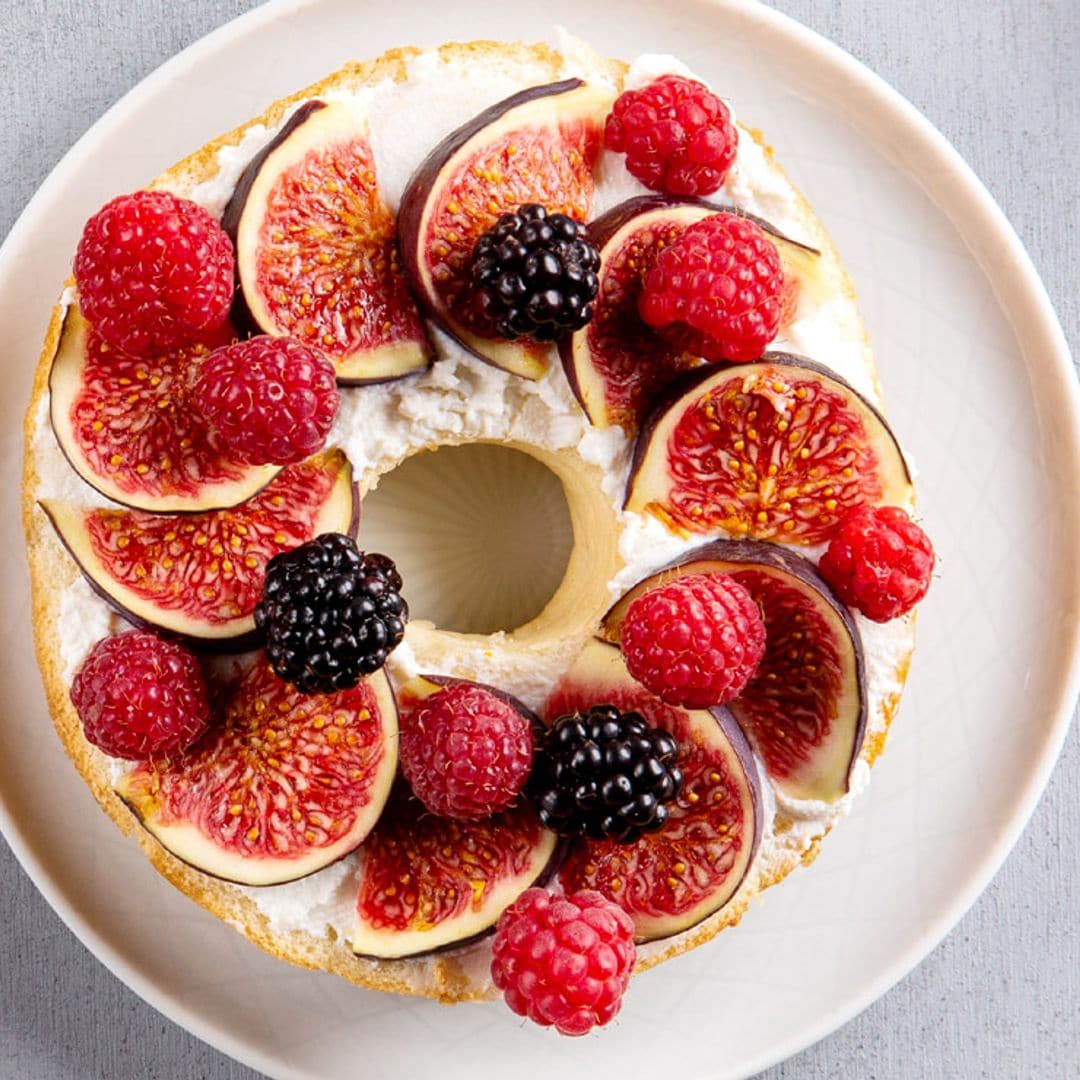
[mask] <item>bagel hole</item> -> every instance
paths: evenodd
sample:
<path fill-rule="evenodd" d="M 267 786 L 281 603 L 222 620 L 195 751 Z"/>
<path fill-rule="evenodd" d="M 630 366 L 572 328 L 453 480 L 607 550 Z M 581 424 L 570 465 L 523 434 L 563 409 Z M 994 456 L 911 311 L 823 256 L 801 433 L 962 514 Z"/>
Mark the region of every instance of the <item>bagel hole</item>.
<path fill-rule="evenodd" d="M 378 486 L 363 498 L 358 545 L 365 551 L 381 551 L 395 560 L 404 581 L 403 593 L 413 619 L 429 620 L 442 630 L 481 634 L 509 631 L 528 623 L 544 609 L 564 579 L 573 545 L 571 517 L 563 485 L 549 468 L 525 452 L 497 444 L 475 443 L 416 453 L 379 479 Z"/>

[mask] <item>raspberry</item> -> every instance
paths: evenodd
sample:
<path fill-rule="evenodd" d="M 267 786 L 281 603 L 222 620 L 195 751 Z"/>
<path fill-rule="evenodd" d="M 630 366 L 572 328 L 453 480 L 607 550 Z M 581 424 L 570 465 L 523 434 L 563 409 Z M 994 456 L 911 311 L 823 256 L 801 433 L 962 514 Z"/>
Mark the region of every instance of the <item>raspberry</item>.
<path fill-rule="evenodd" d="M 699 82 L 676 75 L 665 75 L 639 90 L 626 91 L 618 97 L 606 122 L 605 141 L 609 149 L 626 154 L 626 168 L 636 178 L 653 190 L 682 196 L 705 195 L 716 192 L 723 183 L 735 159 L 738 145 L 738 132 L 723 101 Z"/>
<path fill-rule="evenodd" d="M 222 450 L 237 463 L 256 465 L 269 464 L 287 465 L 303 460 L 323 447 L 341 402 L 332 362 L 318 350 L 292 338 L 260 336 L 215 350 L 204 363 L 193 393 L 194 404 L 210 425 Z"/>
<path fill-rule="evenodd" d="M 555 896 L 540 888 L 531 888 L 501 915 L 493 942 L 492 976 L 496 987 L 503 991 L 510 1010 L 543 1026 L 554 1026 L 561 1034 L 577 1036 L 608 1023 L 618 1013 L 636 958 L 632 920 L 624 911 L 597 892 L 583 891 L 567 896 Z"/>
<path fill-rule="evenodd" d="M 402 770 L 417 796 L 432 814 L 462 820 L 480 820 L 505 808 L 519 795 L 529 775 L 533 748 L 531 727 L 527 717 L 487 688 L 463 682 L 446 687 L 433 694 L 402 720 L 399 746 Z"/>
<path fill-rule="evenodd" d="M 927 593 L 936 557 L 930 539 L 902 508 L 888 506 L 874 507 L 864 505 L 849 511 L 832 538 L 819 566 L 820 572 L 843 603 L 858 610 L 874 622 L 886 622 L 911 610 Z"/>
<path fill-rule="evenodd" d="M 739 362 L 757 359 L 778 331 L 782 310 L 784 277 L 777 248 L 756 223 L 734 214 L 718 213 L 691 226 L 658 256 L 644 278 L 637 307 L 645 323 L 661 331 L 681 349 L 710 361 L 726 360 Z"/>
<path fill-rule="evenodd" d="M 630 604 L 622 629 L 621 647 L 630 675 L 665 702 L 689 708 L 705 708 L 722 704 L 737 696 L 755 672 L 765 650 L 765 628 L 755 600 L 745 588 L 728 575 L 713 573 L 687 576 L 645 592 Z"/>
<path fill-rule="evenodd" d="M 87 221 L 75 256 L 74 271 L 82 313 L 106 342 L 138 357 L 183 346 L 222 326 L 227 318 L 234 290 L 234 258 L 231 240 L 216 221 L 199 205 L 163 191 L 141 191 L 113 199 Z"/>
<path fill-rule="evenodd" d="M 182 752 L 206 731 L 211 717 L 205 685 L 197 659 L 186 648 L 148 632 L 133 630 L 98 641 L 79 669 L 71 686 L 71 697 L 88 741 L 112 757 L 139 760 L 163 758 Z"/>

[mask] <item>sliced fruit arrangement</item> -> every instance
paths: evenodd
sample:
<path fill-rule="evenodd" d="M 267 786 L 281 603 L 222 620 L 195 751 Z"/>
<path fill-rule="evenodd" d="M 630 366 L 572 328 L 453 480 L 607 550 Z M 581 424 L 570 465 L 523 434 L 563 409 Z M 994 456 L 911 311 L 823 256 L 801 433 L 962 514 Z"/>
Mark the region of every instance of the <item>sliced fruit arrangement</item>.
<path fill-rule="evenodd" d="M 243 327 L 272 335 L 290 335 L 321 348 L 333 358 L 340 382 L 369 383 L 398 378 L 428 366 L 429 352 L 425 333 L 400 267 L 394 217 L 380 196 L 365 114 L 356 102 L 311 100 L 301 105 L 274 140 L 247 166 L 224 213 L 222 224 L 235 241 L 239 285 L 234 317 Z"/>
<path fill-rule="evenodd" d="M 678 532 L 695 533 L 723 530 L 738 538 L 775 539 L 794 544 L 815 544 L 828 540 L 848 510 L 864 503 L 908 504 L 912 495 L 911 479 L 899 446 L 881 414 L 853 388 L 815 362 L 777 352 L 751 364 L 708 368 L 690 373 L 648 417 L 637 439 L 625 503 L 627 510 L 652 513 Z"/>
<path fill-rule="evenodd" d="M 770 778 L 788 797 L 833 802 L 846 794 L 851 769 L 861 749 L 866 722 L 867 699 L 862 641 L 853 619 L 808 559 L 774 544 L 750 541 L 718 541 L 699 547 L 665 569 L 639 583 L 619 600 L 603 620 L 603 633 L 610 641 L 619 642 L 628 610 L 641 597 L 658 587 L 708 574 L 725 574 L 747 590 L 760 609 L 765 629 L 765 651 L 752 678 L 728 706 L 763 761 Z"/>
<path fill-rule="evenodd" d="M 352 950 L 362 955 L 383 958 L 414 956 L 450 947 L 459 947 L 492 931 L 501 913 L 527 888 L 544 879 L 556 853 L 557 837 L 541 826 L 535 810 L 527 801 L 479 821 L 462 821 L 433 815 L 402 785 L 363 849 L 355 923 L 351 938 Z"/>
<path fill-rule="evenodd" d="M 238 649 L 251 645 L 255 629 L 253 615 L 270 558 L 327 531 L 354 532 L 359 510 L 349 462 L 341 450 L 331 450 L 282 471 L 268 487 L 235 509 L 180 515 L 153 514 L 140 511 L 82 507 L 51 499 L 41 504 L 60 537 L 96 591 L 133 622 L 183 636 L 203 644 Z"/>
<path fill-rule="evenodd" d="M 414 956 L 466 944 L 493 931 L 500 914 L 530 886 L 548 880 L 561 850 L 554 834 L 543 827 L 530 801 L 516 796 L 528 774 L 534 729 L 540 720 L 515 697 L 488 685 L 439 675 L 417 675 L 401 686 L 401 761 L 404 777 L 370 840 L 364 845 L 352 948 L 359 954 L 384 958 Z"/>
<path fill-rule="evenodd" d="M 355 849 L 371 831 L 389 795 L 397 765 L 397 709 L 389 682 L 381 671 L 350 690 L 328 695 L 304 696 L 280 680 L 261 657 L 245 671 L 223 703 L 221 722 L 184 756 L 168 763 L 142 764 L 119 780 L 116 790 L 146 828 L 175 856 L 210 875 L 240 884 L 267 885 L 294 880 L 315 872 Z"/>
<path fill-rule="evenodd" d="M 76 472 L 100 493 L 123 505 L 161 513 L 212 510 L 239 504 L 267 484 L 280 469 L 276 465 L 250 466 L 231 461 L 215 446 L 203 419 L 189 402 L 200 367 L 213 348 L 229 343 L 234 335 L 229 324 L 202 342 L 139 358 L 107 345 L 72 305 L 66 314 L 49 375 L 51 421 L 58 443 Z"/>
<path fill-rule="evenodd" d="M 663 828 L 626 845 L 611 839 L 580 841 L 571 848 L 558 874 L 566 891 L 596 890 L 633 917 L 637 941 L 652 940 L 683 932 L 722 908 L 734 895 L 752 863 L 762 831 L 762 806 L 756 767 L 744 736 L 727 709 L 687 710 L 665 704 L 631 678 L 615 645 L 592 639 L 555 688 L 545 708 L 545 721 L 590 709 L 597 702 L 608 703 L 625 712 L 633 711 L 673 735 L 679 746 L 683 785 Z"/>
<path fill-rule="evenodd" d="M 592 171 L 600 151 L 604 121 L 615 95 L 602 86 L 573 79 L 521 91 L 486 110 L 448 136 L 417 168 L 403 196 L 399 217 L 401 252 L 410 282 L 427 313 L 452 336 L 479 357 L 510 372 L 536 380 L 547 370 L 548 347 L 528 339 L 512 341 L 490 336 L 475 309 L 468 279 L 470 257 L 476 240 L 503 215 L 531 202 L 584 222 L 591 203 L 594 186 Z"/>
<path fill-rule="evenodd" d="M 630 432 L 636 431 L 650 405 L 678 373 L 700 363 L 646 324 L 637 314 L 643 279 L 659 254 L 694 224 L 720 212 L 735 214 L 742 212 L 696 200 L 657 195 L 631 198 L 595 220 L 590 226 L 590 236 L 601 256 L 600 285 L 591 323 L 560 342 L 560 354 L 569 383 L 591 422 L 600 428 L 618 424 Z M 825 287 L 818 272 L 819 252 L 785 236 L 763 219 L 743 214 L 756 223 L 776 246 L 784 272 L 782 329 L 795 317 L 801 295 L 817 296 Z"/>

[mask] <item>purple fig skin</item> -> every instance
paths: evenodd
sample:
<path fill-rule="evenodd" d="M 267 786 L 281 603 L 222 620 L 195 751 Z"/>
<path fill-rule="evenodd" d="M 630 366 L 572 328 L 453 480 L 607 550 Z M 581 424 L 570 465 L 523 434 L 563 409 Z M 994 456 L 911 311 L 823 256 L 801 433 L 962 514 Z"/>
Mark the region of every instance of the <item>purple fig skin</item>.
<path fill-rule="evenodd" d="M 911 469 L 893 430 L 879 409 L 845 380 L 821 364 L 798 354 L 777 351 L 764 353 L 760 359 L 742 364 L 721 365 L 709 364 L 682 373 L 666 389 L 649 412 L 642 424 L 636 439 L 624 494 L 623 506 L 628 501 L 643 460 L 648 451 L 653 433 L 667 411 L 678 399 L 715 375 L 721 368 L 731 373 L 759 364 L 768 364 L 799 369 L 839 386 L 858 400 L 879 422 L 889 437 L 908 482 L 912 481 Z"/>
<path fill-rule="evenodd" d="M 245 653 L 262 645 L 265 636 L 256 628 L 231 637 L 204 639 L 182 634 L 159 626 L 121 604 L 104 589 L 83 567 L 53 519 L 47 507 L 39 502 L 39 507 L 53 524 L 55 533 L 93 591 L 100 598 L 116 613 L 136 628 L 152 632 L 161 637 L 184 645 L 199 655 L 229 655 Z M 358 531 L 361 509 L 358 483 L 354 480 L 351 486 L 352 511 L 347 534 L 355 539 Z"/>
<path fill-rule="evenodd" d="M 747 219 L 758 225 L 763 231 L 772 236 L 815 255 L 822 254 L 818 249 L 789 237 L 768 220 L 731 205 L 712 202 L 702 198 L 673 196 L 658 194 L 633 197 L 619 204 L 589 224 L 589 237 L 594 246 L 601 249 L 615 234 L 636 217 L 657 210 L 670 208 L 697 207 L 712 214 L 723 213 Z"/>
<path fill-rule="evenodd" d="M 407 281 L 423 313 L 472 355 L 485 362 L 497 367 L 489 358 L 471 347 L 457 335 L 423 285 L 420 269 L 421 256 L 419 231 L 424 209 L 447 161 L 473 137 L 512 109 L 541 98 L 567 93 L 583 85 L 583 80 L 573 78 L 549 84 L 527 88 L 491 106 L 450 134 L 431 151 L 414 172 L 402 197 L 398 215 L 399 245 Z"/>
<path fill-rule="evenodd" d="M 221 224 L 236 250 L 239 225 L 253 185 L 263 165 L 270 155 L 299 127 L 314 113 L 324 108 L 326 104 L 317 98 L 302 104 L 293 114 L 277 135 L 252 159 L 242 173 L 222 215 Z M 237 259 L 234 299 L 230 315 L 231 321 L 242 338 L 265 334 L 266 330 L 256 322 L 247 303 L 239 278 L 239 267 Z"/>
<path fill-rule="evenodd" d="M 768 567 L 782 571 L 809 587 L 842 621 L 852 644 L 854 656 L 859 704 L 846 779 L 848 786 L 864 740 L 868 719 L 868 698 L 865 653 L 858 627 L 851 613 L 808 559 L 785 547 L 766 541 L 744 540 L 715 540 L 706 543 L 679 557 L 653 574 L 639 582 L 604 615 L 601 622 L 605 641 L 618 642 L 629 596 L 645 590 L 641 587 L 673 580 L 678 577 L 704 571 L 705 565 L 719 562 Z"/>
<path fill-rule="evenodd" d="M 759 849 L 764 830 L 764 802 L 762 794 L 760 775 L 752 749 L 745 734 L 732 713 L 724 705 L 708 709 L 713 716 L 731 745 L 742 767 L 753 806 L 753 837 L 749 857 L 743 877 L 731 894 L 734 895 L 742 884 L 754 863 Z"/>

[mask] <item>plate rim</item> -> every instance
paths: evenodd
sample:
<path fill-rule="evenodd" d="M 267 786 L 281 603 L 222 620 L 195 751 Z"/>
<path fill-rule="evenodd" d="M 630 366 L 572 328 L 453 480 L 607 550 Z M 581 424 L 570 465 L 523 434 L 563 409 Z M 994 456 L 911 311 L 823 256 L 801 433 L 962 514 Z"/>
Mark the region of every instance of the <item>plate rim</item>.
<path fill-rule="evenodd" d="M 1022 241 L 989 190 L 943 133 L 897 90 L 859 60 L 815 30 L 757 0 L 703 0 L 718 16 L 736 15 L 758 32 L 781 37 L 870 97 L 873 108 L 889 113 L 935 167 L 922 187 L 960 235 L 993 288 L 997 276 L 973 241 L 990 238 L 1000 245 L 996 261 L 1011 270 L 1021 288 L 1010 296 L 1008 305 L 994 292 L 1001 311 L 1024 310 L 1046 340 L 1038 362 L 1047 384 L 1040 397 L 1058 396 L 1066 423 L 1057 454 L 1080 463 L 1080 389 L 1065 335 L 1044 285 Z M 747 1063 L 747 1075 L 755 1074 L 820 1041 L 868 1007 L 913 970 L 951 932 L 994 877 L 1024 830 L 1059 758 L 1080 693 L 1080 622 L 1074 622 L 1063 655 L 1066 659 L 1057 684 L 1047 695 L 1053 716 L 1023 788 L 1015 797 L 1006 822 L 967 880 L 897 959 L 845 997 L 844 1001 L 792 1036 L 778 1041 Z M 27 875 L 71 932 L 107 968 L 153 1008 L 195 1036 L 238 1061 L 269 1075 L 301 1075 L 282 1071 L 282 1063 L 186 1007 L 127 960 L 78 911 L 37 858 L 0 791 L 0 830 Z M 123 122 L 127 112 L 206 53 L 316 4 L 320 0 L 270 0 L 209 32 L 160 65 L 116 101 L 64 154 L 24 207 L 0 248 L 0 265 L 21 239 L 54 189 L 63 186 L 90 144 Z M 1073 520 L 1072 556 L 1080 566 L 1080 530 Z M 1025 366 L 1032 372 L 1035 362 L 1025 355 Z"/>

